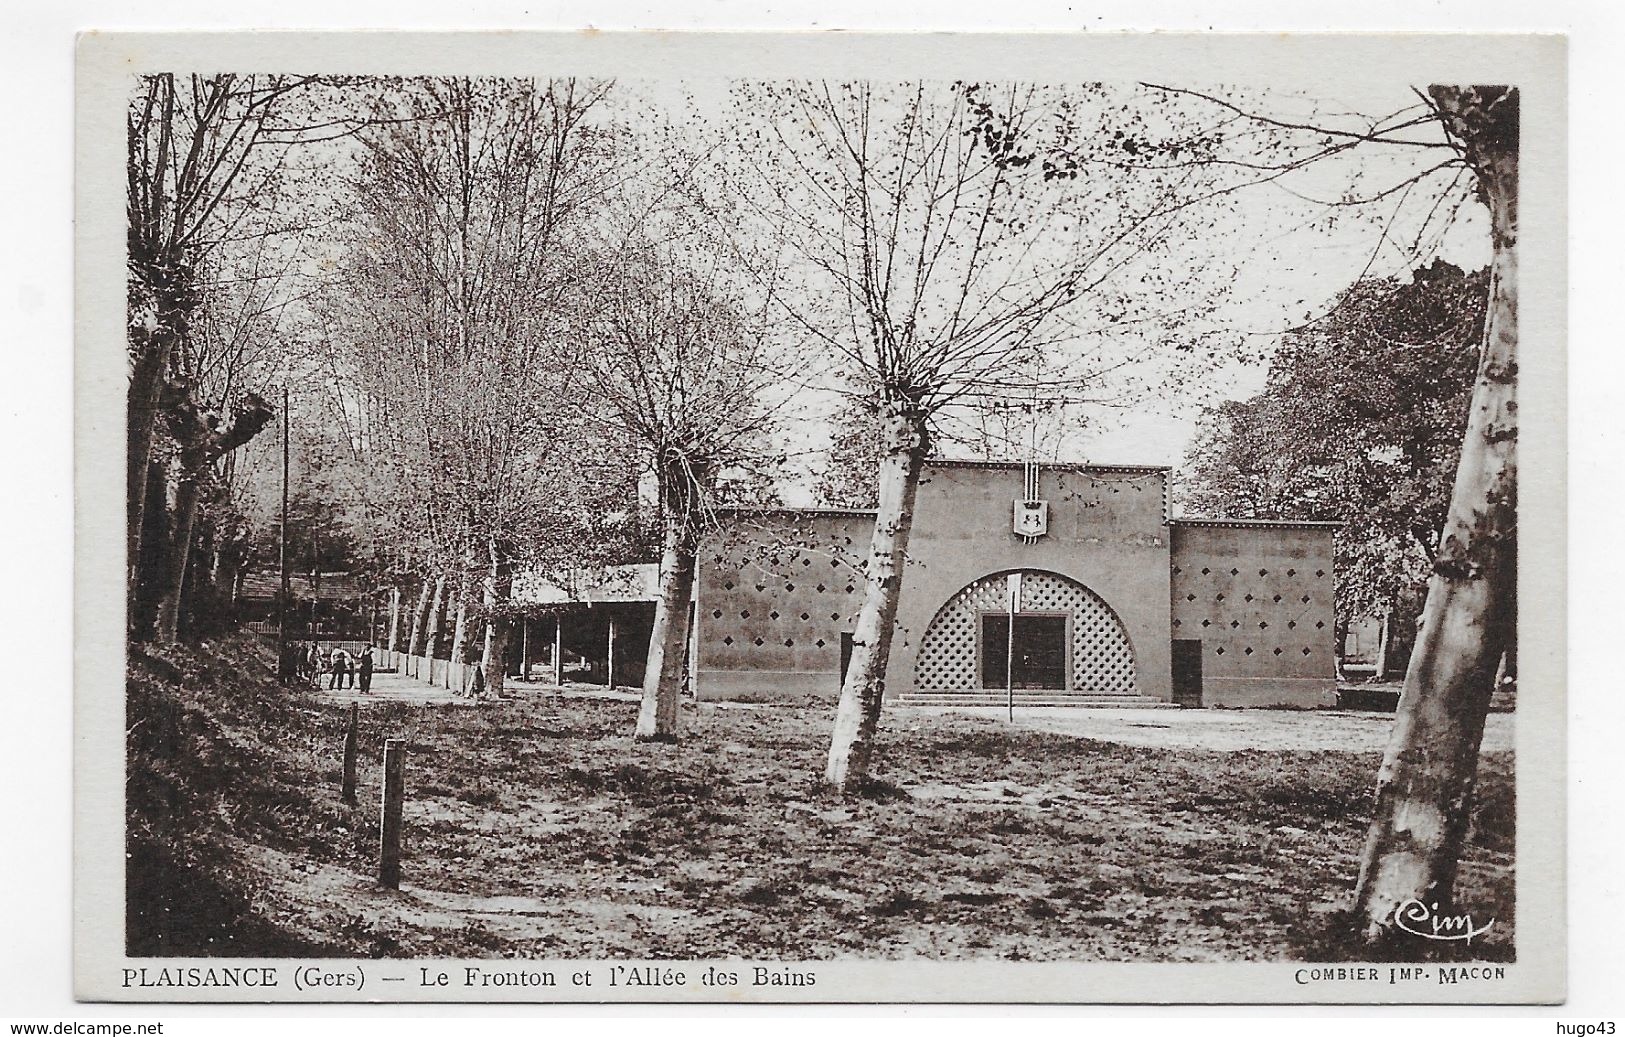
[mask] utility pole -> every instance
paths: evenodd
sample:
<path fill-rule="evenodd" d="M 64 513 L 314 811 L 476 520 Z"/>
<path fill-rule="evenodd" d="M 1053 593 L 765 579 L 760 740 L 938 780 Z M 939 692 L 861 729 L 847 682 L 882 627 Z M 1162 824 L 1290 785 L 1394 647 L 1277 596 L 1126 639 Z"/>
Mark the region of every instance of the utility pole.
<path fill-rule="evenodd" d="M 282 457 L 281 520 L 279 540 L 280 592 L 278 600 L 277 620 L 278 624 L 277 641 L 277 653 L 279 677 L 286 684 L 291 678 L 287 647 L 287 613 L 290 594 L 290 584 L 288 567 L 289 475 L 289 391 L 284 384 L 282 414 L 283 420 Z"/>

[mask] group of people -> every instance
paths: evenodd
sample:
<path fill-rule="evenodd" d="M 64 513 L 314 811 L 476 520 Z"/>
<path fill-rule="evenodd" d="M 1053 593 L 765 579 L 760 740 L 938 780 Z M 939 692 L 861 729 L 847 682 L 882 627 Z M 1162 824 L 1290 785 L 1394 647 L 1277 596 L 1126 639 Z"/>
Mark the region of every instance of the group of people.
<path fill-rule="evenodd" d="M 370 693 L 374 662 L 374 646 L 369 643 L 353 655 L 341 645 L 336 644 L 325 651 L 319 643 L 313 641 L 303 645 L 291 645 L 293 660 L 292 672 L 295 679 L 320 690 L 324 674 L 328 677 L 328 690 L 335 690 L 355 687 L 363 694 Z"/>

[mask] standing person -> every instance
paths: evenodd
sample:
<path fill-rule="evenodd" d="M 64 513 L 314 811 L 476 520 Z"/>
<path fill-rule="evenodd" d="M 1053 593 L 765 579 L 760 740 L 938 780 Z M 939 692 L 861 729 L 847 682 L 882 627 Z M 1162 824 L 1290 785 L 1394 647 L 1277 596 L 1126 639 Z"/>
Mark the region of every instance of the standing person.
<path fill-rule="evenodd" d="M 292 684 L 296 679 L 298 674 L 297 645 L 290 642 L 284 642 L 280 645 L 277 670 L 278 682 L 285 686 Z"/>
<path fill-rule="evenodd" d="M 358 663 L 358 681 L 360 694 L 369 694 L 374 666 L 373 645 L 369 642 L 361 651 Z"/>
<path fill-rule="evenodd" d="M 324 658 L 318 644 L 313 639 L 308 646 L 308 661 L 309 679 L 313 688 L 320 690 L 323 670 Z"/>
<path fill-rule="evenodd" d="M 346 688 L 351 684 L 350 661 L 349 652 L 337 645 L 333 650 L 331 658 L 332 675 L 330 679 L 329 690 Z"/>

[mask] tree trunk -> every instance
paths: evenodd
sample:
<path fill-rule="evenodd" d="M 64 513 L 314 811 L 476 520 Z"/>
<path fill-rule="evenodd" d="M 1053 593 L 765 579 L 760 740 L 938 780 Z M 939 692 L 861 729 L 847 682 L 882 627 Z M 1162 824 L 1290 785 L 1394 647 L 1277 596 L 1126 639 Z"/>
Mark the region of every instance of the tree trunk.
<path fill-rule="evenodd" d="M 463 663 L 466 653 L 467 626 L 466 621 L 466 600 L 460 588 L 457 600 L 449 658 L 452 663 Z M 461 686 L 456 690 L 460 693 L 467 690 L 466 676 Z M 460 582 L 464 581 L 467 577 L 461 577 Z"/>
<path fill-rule="evenodd" d="M 247 394 L 232 408 L 231 420 L 221 425 L 209 419 L 188 391 L 176 391 L 166 407 L 169 428 L 179 447 L 176 462 L 179 475 L 174 513 L 174 530 L 156 588 L 149 590 L 146 586 L 151 576 L 143 560 L 136 573 L 130 601 L 136 601 L 150 593 L 156 595 L 158 618 L 156 634 L 161 640 L 176 641 L 182 612 L 182 601 L 203 480 L 210 477 L 212 463 L 250 440 L 270 423 L 276 412 L 255 394 Z"/>
<path fill-rule="evenodd" d="M 155 636 L 159 593 L 167 567 L 168 547 L 171 541 L 172 517 L 168 499 L 167 463 L 148 465 L 146 500 L 141 510 L 143 526 L 139 542 L 140 556 L 135 562 L 129 597 L 132 613 L 129 620 L 131 640 L 138 642 L 149 641 Z"/>
<path fill-rule="evenodd" d="M 387 643 L 387 651 L 392 658 L 398 651 L 399 643 L 399 624 L 401 608 L 401 592 L 399 587 L 392 587 L 390 593 L 390 616 Z"/>
<path fill-rule="evenodd" d="M 562 613 L 554 613 L 554 620 L 553 641 L 551 651 L 553 684 L 557 687 L 563 687 L 563 654 L 562 631 Z"/>
<path fill-rule="evenodd" d="M 1350 621 L 1346 616 L 1334 617 L 1334 675 L 1336 680 L 1340 682 L 1347 680 L 1346 671 L 1346 658 L 1347 640 Z"/>
<path fill-rule="evenodd" d="M 695 544 L 684 517 L 667 512 L 659 577 L 659 596 L 650 639 L 641 707 L 635 733 L 636 739 L 672 741 L 677 739 L 678 711 L 685 670 L 685 659 L 690 623 L 690 609 L 695 573 Z"/>
<path fill-rule="evenodd" d="M 201 491 L 197 475 L 183 471 L 178 485 L 174 513 L 174 529 L 167 554 L 158 600 L 158 616 L 156 636 L 160 641 L 174 643 L 178 638 L 182 597 L 187 569 L 191 554 L 191 544 Z"/>
<path fill-rule="evenodd" d="M 1375 680 L 1380 682 L 1385 681 L 1388 667 L 1387 663 L 1391 624 L 1391 610 L 1385 610 L 1382 615 L 1379 630 L 1379 640 L 1375 664 Z"/>
<path fill-rule="evenodd" d="M 530 678 L 530 634 L 531 624 L 528 617 L 521 621 L 521 645 L 519 669 L 518 675 L 521 681 L 528 682 Z"/>
<path fill-rule="evenodd" d="M 1355 919 L 1368 943 L 1387 944 L 1396 939 L 1395 914 L 1413 901 L 1425 904 L 1435 917 L 1452 911 L 1453 883 L 1470 818 L 1478 754 L 1498 661 L 1515 638 L 1516 586 L 1517 134 L 1517 93 L 1503 88 L 1433 88 L 1429 91 L 1451 136 L 1461 144 L 1491 215 L 1493 255 L 1490 294 L 1477 380 L 1451 503 L 1429 585 L 1421 629 L 1412 653 L 1394 732 L 1378 777 L 1376 810 L 1364 852 L 1355 901 Z"/>
<path fill-rule="evenodd" d="M 507 552 L 498 541 L 492 539 L 488 545 L 489 567 L 483 582 L 483 600 L 486 623 L 481 665 L 487 689 L 496 698 L 503 698 L 505 693 L 506 657 L 510 623 L 497 617 L 498 606 L 509 597 L 511 590 L 511 571 Z"/>
<path fill-rule="evenodd" d="M 136 343 L 136 359 L 131 368 L 127 405 L 127 592 L 128 622 L 133 624 L 140 608 L 143 549 L 150 551 L 152 545 L 144 543 L 147 532 L 149 497 L 146 492 L 154 445 L 156 425 L 171 356 L 190 323 L 186 308 L 165 302 L 173 296 L 186 297 L 189 287 L 168 284 L 163 271 L 171 268 L 144 263 L 147 278 L 152 284 L 155 327 L 131 334 Z M 132 625 L 132 637 L 144 633 Z"/>
<path fill-rule="evenodd" d="M 431 582 L 425 576 L 420 592 L 418 603 L 413 613 L 412 624 L 408 637 L 407 656 L 418 656 L 421 640 L 424 636 L 430 604 L 431 590 Z"/>
<path fill-rule="evenodd" d="M 845 792 L 854 792 L 867 781 L 885 688 L 885 679 L 901 589 L 901 580 L 921 470 L 929 447 L 923 416 L 903 407 L 891 406 L 886 416 L 886 448 L 879 467 L 878 506 L 865 575 L 865 595 L 856 623 L 851 660 L 842 684 L 825 774 L 825 779 Z"/>
<path fill-rule="evenodd" d="M 444 574 L 436 577 L 424 634 L 424 656 L 431 661 L 436 657 L 439 645 L 439 628 L 441 624 L 441 613 L 446 581 Z"/>

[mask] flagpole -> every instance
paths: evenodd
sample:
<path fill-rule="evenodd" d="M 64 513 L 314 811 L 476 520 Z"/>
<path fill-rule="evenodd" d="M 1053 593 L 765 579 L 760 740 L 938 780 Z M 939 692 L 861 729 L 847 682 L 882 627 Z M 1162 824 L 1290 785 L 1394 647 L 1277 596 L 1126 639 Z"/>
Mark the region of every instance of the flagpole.
<path fill-rule="evenodd" d="M 1012 607 L 1007 625 L 1007 721 L 1013 724 L 1013 661 L 1015 613 Z"/>
<path fill-rule="evenodd" d="M 1020 572 L 1010 574 L 1007 578 L 1008 605 L 1006 671 L 1007 682 L 1007 722 L 1013 723 L 1013 677 L 1014 627 L 1020 599 Z"/>

